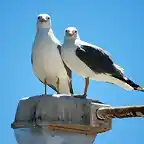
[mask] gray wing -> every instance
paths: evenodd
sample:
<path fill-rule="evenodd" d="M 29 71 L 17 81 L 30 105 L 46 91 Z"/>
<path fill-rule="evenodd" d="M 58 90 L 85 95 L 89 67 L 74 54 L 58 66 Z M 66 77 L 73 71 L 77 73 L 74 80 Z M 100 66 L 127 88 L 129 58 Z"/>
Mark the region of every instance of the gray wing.
<path fill-rule="evenodd" d="M 115 65 L 110 57 L 103 49 L 91 46 L 92 45 L 82 45 L 78 46 L 75 52 L 77 57 L 87 65 L 90 69 L 96 73 L 105 73 L 109 74 L 113 76 L 120 77 L 124 76 L 123 75 L 121 71 L 115 67 Z"/>
<path fill-rule="evenodd" d="M 55 86 L 54 86 L 50 84 L 48 84 L 48 86 L 58 93 L 58 92 Z M 33 57 L 31 52 L 31 63 L 33 66 Z M 42 82 L 44 84 L 39 78 L 38 78 L 40 82 Z"/>
<path fill-rule="evenodd" d="M 135 90 L 144 91 L 144 89 L 140 86 L 134 82 L 124 75 L 120 68 L 117 67 L 114 63 L 110 57 L 103 49 L 95 47 L 88 45 L 81 45 L 79 46 L 78 46 L 75 52 L 78 58 L 82 61 L 93 71 L 98 74 L 99 73 L 109 74 L 109 75 L 122 81 L 130 85 Z"/>
<path fill-rule="evenodd" d="M 70 93 L 73 94 L 72 81 L 72 72 L 67 66 L 64 62 L 63 60 L 62 60 L 65 68 L 67 72 L 67 74 L 69 78 L 69 83 Z M 61 45 L 58 45 L 57 47 L 59 51 L 59 52 L 61 56 Z"/>

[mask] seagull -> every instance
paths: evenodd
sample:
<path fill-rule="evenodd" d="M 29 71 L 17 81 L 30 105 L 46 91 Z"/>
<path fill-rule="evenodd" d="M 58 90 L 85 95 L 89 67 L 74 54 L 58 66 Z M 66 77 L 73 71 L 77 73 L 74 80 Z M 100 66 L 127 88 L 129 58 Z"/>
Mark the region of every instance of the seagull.
<path fill-rule="evenodd" d="M 85 86 L 84 90 L 83 97 L 86 98 L 89 84 L 89 79 L 93 80 L 106 82 L 117 85 L 118 86 L 124 89 L 129 91 L 132 90 L 144 91 L 144 88 L 143 88 L 134 82 L 124 75 L 124 69 L 119 66 L 113 62 L 113 61 L 107 52 L 103 49 L 99 47 L 89 43 L 82 41 L 79 36 L 78 31 L 75 27 L 69 27 L 65 29 L 64 42 L 62 46 L 61 53 L 62 58 L 65 63 L 71 70 L 84 78 L 85 78 Z"/>
<path fill-rule="evenodd" d="M 45 95 L 47 95 L 47 85 L 57 92 L 57 93 L 70 94 L 70 95 L 73 94 L 72 83 L 71 78 L 72 80 L 72 73 L 70 69 L 66 66 L 62 59 L 60 54 L 61 52 L 61 45 L 59 41 L 55 36 L 52 30 L 51 25 L 51 17 L 47 14 L 41 14 L 37 16 L 37 30 L 35 38 L 33 43 L 31 56 L 31 60 L 33 71 L 35 75 L 45 86 Z"/>

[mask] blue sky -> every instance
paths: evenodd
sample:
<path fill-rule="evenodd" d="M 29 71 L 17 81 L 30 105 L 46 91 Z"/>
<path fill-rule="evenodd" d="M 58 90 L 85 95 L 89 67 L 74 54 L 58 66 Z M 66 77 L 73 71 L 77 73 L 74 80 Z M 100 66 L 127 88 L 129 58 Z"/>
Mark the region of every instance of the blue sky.
<path fill-rule="evenodd" d="M 13 122 L 16 109 L 18 102 L 21 97 L 38 95 L 43 93 L 44 87 L 33 74 L 30 59 L 32 42 L 33 42 L 36 30 L 36 19 L 38 14 L 43 13 L 48 13 L 52 18 L 52 24 L 55 34 L 60 40 L 62 43 L 63 39 L 64 29 L 69 26 L 76 26 L 82 39 L 97 45 L 109 51 L 114 61 L 125 69 L 125 74 L 131 78 L 136 82 L 144 86 L 144 40 L 144 0 L 77 0 L 69 1 L 65 0 L 59 1 L 53 0 L 33 1 L 27 0 L 23 1 L 9 0 L 0 0 L 0 60 L 1 72 L 0 79 L 0 97 L 1 105 L 0 103 L 1 116 L 0 120 L 1 128 L 1 132 L 0 143 L 11 144 L 15 144 L 15 139 L 13 135 L 13 131 L 10 127 L 11 122 Z M 138 143 L 144 143 L 143 135 L 144 125 L 144 119 L 140 118 L 119 120 L 117 119 L 113 120 L 113 130 L 106 133 L 100 134 L 98 135 L 95 143 L 100 144 L 125 144 L 129 143 L 133 144 Z M 135 91 L 129 92 L 116 86 L 99 82 L 91 81 L 87 97 L 94 99 L 98 99 L 113 106 L 128 105 L 140 105 L 144 104 L 144 93 Z M 76 93 L 83 93 L 84 80 L 75 74 L 73 76 L 73 86 Z M 50 89 L 48 89 L 50 94 L 54 92 Z"/>

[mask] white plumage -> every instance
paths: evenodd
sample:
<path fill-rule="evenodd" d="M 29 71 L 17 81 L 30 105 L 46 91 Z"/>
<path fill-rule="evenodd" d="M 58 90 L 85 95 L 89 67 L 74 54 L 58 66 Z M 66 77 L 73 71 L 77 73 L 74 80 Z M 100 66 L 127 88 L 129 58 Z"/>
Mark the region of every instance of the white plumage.
<path fill-rule="evenodd" d="M 65 31 L 64 42 L 62 46 L 62 53 L 61 51 L 62 58 L 66 64 L 70 69 L 86 79 L 86 86 L 84 91 L 84 95 L 86 95 L 87 89 L 89 83 L 89 79 L 106 82 L 112 83 L 121 87 L 127 90 L 137 90 L 144 91 L 144 89 L 125 76 L 124 75 L 124 69 L 119 66 L 113 62 L 108 53 L 101 48 L 83 41 L 81 40 L 80 39 L 77 28 L 72 27 L 68 27 Z"/>
<path fill-rule="evenodd" d="M 61 48 L 60 43 L 56 38 L 51 28 L 51 23 L 50 16 L 46 14 L 42 14 L 38 16 L 37 27 L 37 31 L 33 45 L 32 50 L 32 64 L 34 73 L 40 81 L 44 83 L 45 85 L 45 82 L 55 90 L 59 92 L 60 93 L 71 94 L 72 87 L 70 87 L 70 78 L 68 75 L 67 71 L 61 58 L 60 51 Z M 59 91 L 57 88 L 57 83 L 59 80 Z"/>

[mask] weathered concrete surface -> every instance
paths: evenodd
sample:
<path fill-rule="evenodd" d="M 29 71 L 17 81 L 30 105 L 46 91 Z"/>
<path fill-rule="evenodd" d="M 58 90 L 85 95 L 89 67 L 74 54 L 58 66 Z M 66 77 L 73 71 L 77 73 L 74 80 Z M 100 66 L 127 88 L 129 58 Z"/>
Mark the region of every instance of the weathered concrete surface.
<path fill-rule="evenodd" d="M 110 107 L 107 105 L 105 105 L 96 101 L 85 99 L 74 98 L 69 96 L 59 95 L 54 95 L 52 96 L 36 96 L 28 98 L 25 98 L 20 101 L 18 105 L 14 123 L 12 124 L 17 142 L 21 144 L 27 144 L 31 143 L 40 144 L 56 143 L 63 144 L 69 144 L 73 143 L 78 144 L 91 144 L 94 140 L 96 135 L 103 132 L 107 131 L 111 129 L 111 119 L 107 120 L 102 120 L 98 119 L 96 115 L 96 111 L 101 107 Z"/>

